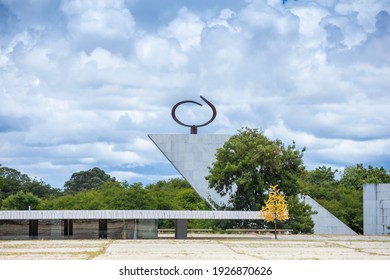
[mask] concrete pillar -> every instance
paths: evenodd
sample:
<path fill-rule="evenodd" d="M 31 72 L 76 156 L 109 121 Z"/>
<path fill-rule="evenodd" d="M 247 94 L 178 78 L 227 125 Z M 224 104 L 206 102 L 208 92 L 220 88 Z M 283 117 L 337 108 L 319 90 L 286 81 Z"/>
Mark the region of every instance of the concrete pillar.
<path fill-rule="evenodd" d="M 187 239 L 187 219 L 178 219 L 176 220 L 175 221 L 175 239 Z"/>
<path fill-rule="evenodd" d="M 29 220 L 29 235 L 30 239 L 37 239 L 38 237 L 38 220 Z"/>
<path fill-rule="evenodd" d="M 63 220 L 64 226 L 64 238 L 69 239 L 73 237 L 73 220 L 71 219 L 65 219 Z"/>
<path fill-rule="evenodd" d="M 363 187 L 363 229 L 365 235 L 385 235 L 390 233 L 390 229 L 387 227 L 390 227 L 390 184 L 365 184 Z"/>
<path fill-rule="evenodd" d="M 99 239 L 107 239 L 107 230 L 108 228 L 107 223 L 107 219 L 99 219 Z"/>
<path fill-rule="evenodd" d="M 50 221 L 50 236 L 47 238 L 53 239 L 57 239 L 61 238 L 61 220 L 53 219 L 51 220 Z"/>

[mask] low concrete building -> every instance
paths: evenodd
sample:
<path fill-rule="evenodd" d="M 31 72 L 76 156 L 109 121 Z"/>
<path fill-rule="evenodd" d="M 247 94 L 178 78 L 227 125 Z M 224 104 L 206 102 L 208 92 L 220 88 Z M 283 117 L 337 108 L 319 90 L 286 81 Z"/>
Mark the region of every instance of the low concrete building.
<path fill-rule="evenodd" d="M 175 220 L 176 225 L 175 232 L 175 238 L 180 239 L 187 239 L 187 219 L 194 219 L 233 220 L 260 220 L 260 211 L 184 211 L 162 210 L 39 210 L 33 211 L 0 211 L 0 240 L 19 239 L 95 239 L 99 238 L 122 239 L 136 239 L 157 238 L 158 226 L 158 220 L 163 219 L 170 219 Z"/>

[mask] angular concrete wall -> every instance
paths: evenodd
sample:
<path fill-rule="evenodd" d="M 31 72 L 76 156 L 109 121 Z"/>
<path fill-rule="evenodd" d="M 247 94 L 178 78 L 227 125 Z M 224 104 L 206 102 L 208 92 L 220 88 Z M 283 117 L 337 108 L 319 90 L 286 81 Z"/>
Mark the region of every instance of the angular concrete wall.
<path fill-rule="evenodd" d="M 355 235 L 356 233 L 350 228 L 342 222 L 322 206 L 309 196 L 305 196 L 301 196 L 301 201 L 303 201 L 307 204 L 311 206 L 313 211 L 317 212 L 317 214 L 312 214 L 311 217 L 314 223 L 314 234 L 346 234 Z"/>
<path fill-rule="evenodd" d="M 381 235 L 390 233 L 389 226 L 390 228 L 390 184 L 367 184 L 363 186 L 363 220 L 364 218 L 363 230 L 365 235 Z"/>
<path fill-rule="evenodd" d="M 208 182 L 205 178 L 209 173 L 208 167 L 215 161 L 215 154 L 217 149 L 221 147 L 229 139 L 231 135 L 218 135 L 180 134 L 150 134 L 149 137 L 156 145 L 165 156 L 184 178 L 189 182 L 201 197 L 205 198 L 209 202 L 213 201 L 219 204 L 223 203 L 227 204 L 229 197 L 222 197 L 213 190 L 208 188 Z M 357 234 L 307 195 L 305 200 L 318 214 L 312 216 L 313 221 L 315 222 L 314 233 L 319 234 Z"/>
<path fill-rule="evenodd" d="M 219 204 L 228 202 L 228 197 L 221 197 L 218 193 L 213 190 L 208 188 L 208 183 L 205 178 L 209 173 L 208 168 L 215 160 L 215 154 L 217 149 L 223 146 L 223 145 L 230 137 L 230 135 L 222 135 L 178 134 L 150 134 L 149 137 L 177 170 L 190 184 L 197 192 L 200 196 L 204 198 L 212 205 L 211 201 L 214 201 Z"/>

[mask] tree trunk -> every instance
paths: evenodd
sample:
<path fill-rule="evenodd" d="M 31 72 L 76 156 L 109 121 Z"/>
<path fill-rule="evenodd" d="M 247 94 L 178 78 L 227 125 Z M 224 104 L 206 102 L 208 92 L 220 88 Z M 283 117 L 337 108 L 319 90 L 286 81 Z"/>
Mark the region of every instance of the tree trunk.
<path fill-rule="evenodd" d="M 275 235 L 275 239 L 277 239 L 277 232 L 276 219 L 274 222 L 274 229 Z"/>
<path fill-rule="evenodd" d="M 274 230 L 275 235 L 275 239 L 277 239 L 277 227 L 276 223 L 277 219 L 276 206 L 276 201 L 275 203 L 275 211 L 274 224 L 274 228 L 275 232 Z"/>

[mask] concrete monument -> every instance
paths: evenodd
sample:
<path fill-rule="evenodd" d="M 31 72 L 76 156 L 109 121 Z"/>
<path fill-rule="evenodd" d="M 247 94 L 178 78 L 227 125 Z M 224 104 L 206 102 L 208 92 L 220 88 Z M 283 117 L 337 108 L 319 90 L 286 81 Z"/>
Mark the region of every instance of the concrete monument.
<path fill-rule="evenodd" d="M 228 204 L 229 196 L 221 197 L 215 190 L 208 188 L 208 182 L 205 178 L 209 173 L 208 167 L 210 167 L 215 160 L 216 150 L 221 147 L 229 139 L 231 135 L 201 135 L 197 134 L 197 127 L 204 126 L 210 123 L 216 116 L 217 112 L 214 106 L 208 101 L 205 98 L 201 97 L 211 108 L 213 112 L 212 118 L 204 124 L 198 125 L 191 125 L 185 124 L 179 121 L 176 116 L 175 111 L 178 106 L 184 103 L 193 103 L 202 106 L 200 103 L 188 100 L 177 103 L 172 109 L 172 116 L 177 123 L 187 127 L 191 127 L 191 134 L 149 134 L 148 136 L 176 169 L 190 184 L 197 192 L 198 194 L 209 202 L 212 207 L 215 204 Z M 315 234 L 356 234 L 353 230 L 348 227 L 323 207 L 308 196 L 302 196 L 301 199 L 311 206 L 316 213 L 311 216 L 315 223 L 314 230 Z"/>
<path fill-rule="evenodd" d="M 363 186 L 363 230 L 365 235 L 382 235 L 390 233 L 390 184 L 367 184 Z"/>

